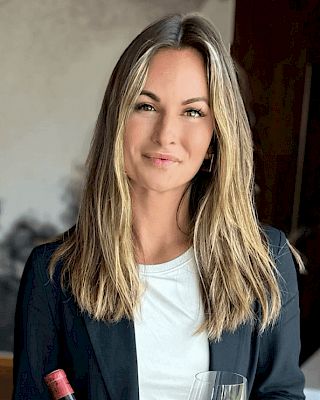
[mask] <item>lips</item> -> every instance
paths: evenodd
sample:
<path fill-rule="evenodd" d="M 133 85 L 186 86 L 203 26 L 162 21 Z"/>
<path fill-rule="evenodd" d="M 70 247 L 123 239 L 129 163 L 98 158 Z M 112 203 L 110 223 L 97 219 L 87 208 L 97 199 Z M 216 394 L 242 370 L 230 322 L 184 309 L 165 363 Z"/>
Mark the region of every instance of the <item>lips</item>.
<path fill-rule="evenodd" d="M 163 161 L 180 162 L 180 159 L 175 156 L 171 154 L 162 153 L 154 152 L 149 152 L 144 154 L 144 156 L 148 158 L 161 160 Z"/>

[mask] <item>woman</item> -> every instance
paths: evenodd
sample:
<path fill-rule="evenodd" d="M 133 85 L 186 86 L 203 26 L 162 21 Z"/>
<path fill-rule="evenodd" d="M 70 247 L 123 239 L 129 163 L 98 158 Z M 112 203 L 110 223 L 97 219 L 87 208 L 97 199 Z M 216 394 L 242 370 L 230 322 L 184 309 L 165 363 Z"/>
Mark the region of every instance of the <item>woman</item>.
<path fill-rule="evenodd" d="M 273 228 L 262 228 L 257 221 L 253 203 L 252 140 L 232 61 L 211 24 L 199 15 L 167 16 L 149 26 L 128 46 L 115 67 L 106 91 L 87 162 L 87 177 L 76 225 L 58 241 L 34 248 L 26 265 L 19 293 L 16 316 L 14 367 L 15 399 L 49 399 L 43 376 L 59 367 L 65 370 L 78 399 L 186 399 L 195 373 L 211 369 L 232 371 L 247 376 L 249 399 L 303 399 L 303 377 L 298 367 L 299 345 L 299 315 L 296 273 L 285 235 Z"/>

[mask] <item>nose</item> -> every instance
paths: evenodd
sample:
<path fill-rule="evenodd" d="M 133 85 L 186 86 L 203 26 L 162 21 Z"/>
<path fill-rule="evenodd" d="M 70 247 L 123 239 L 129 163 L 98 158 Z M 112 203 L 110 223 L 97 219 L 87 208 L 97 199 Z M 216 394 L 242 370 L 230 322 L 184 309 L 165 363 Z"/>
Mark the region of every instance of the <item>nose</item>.
<path fill-rule="evenodd" d="M 160 116 L 158 121 L 152 134 L 152 141 L 164 147 L 170 144 L 176 144 L 176 139 L 178 126 L 178 122 L 175 117 L 168 114 L 164 114 Z"/>

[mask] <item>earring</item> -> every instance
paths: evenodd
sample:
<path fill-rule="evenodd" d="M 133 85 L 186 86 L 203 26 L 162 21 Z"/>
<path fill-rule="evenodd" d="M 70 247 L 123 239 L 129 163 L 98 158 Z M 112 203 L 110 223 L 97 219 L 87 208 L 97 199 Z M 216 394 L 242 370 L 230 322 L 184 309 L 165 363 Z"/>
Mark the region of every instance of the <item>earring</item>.
<path fill-rule="evenodd" d="M 200 169 L 204 172 L 211 173 L 212 171 L 213 162 L 214 158 L 214 153 L 210 153 L 212 154 L 209 154 L 209 157 L 204 159 L 202 165 Z M 209 165 L 209 166 L 207 165 L 208 163 Z"/>

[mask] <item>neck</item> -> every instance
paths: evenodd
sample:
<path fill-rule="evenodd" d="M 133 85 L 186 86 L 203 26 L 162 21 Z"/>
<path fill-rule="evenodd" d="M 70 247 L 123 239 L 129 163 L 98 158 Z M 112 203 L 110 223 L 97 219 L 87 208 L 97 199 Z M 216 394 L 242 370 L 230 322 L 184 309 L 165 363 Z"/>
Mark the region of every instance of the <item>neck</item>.
<path fill-rule="evenodd" d="M 145 264 L 152 264 L 164 262 L 177 256 L 187 249 L 190 245 L 188 232 L 189 220 L 188 204 L 190 200 L 188 191 L 181 202 L 182 192 L 171 192 L 161 193 L 142 190 L 134 190 L 131 194 L 133 209 L 133 226 L 137 242 L 136 247 L 138 262 Z"/>

